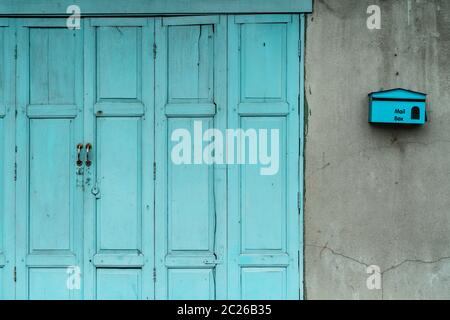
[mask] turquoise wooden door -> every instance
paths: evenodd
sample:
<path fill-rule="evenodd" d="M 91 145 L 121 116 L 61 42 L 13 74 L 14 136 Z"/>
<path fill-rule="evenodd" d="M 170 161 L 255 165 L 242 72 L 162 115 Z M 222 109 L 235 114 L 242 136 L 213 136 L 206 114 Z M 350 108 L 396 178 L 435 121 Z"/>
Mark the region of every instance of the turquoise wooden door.
<path fill-rule="evenodd" d="M 14 92 L 14 27 L 9 19 L 0 19 L 0 191 L 0 299 L 13 299 L 15 295 L 14 280 L 15 251 L 14 244 L 14 216 L 15 204 L 13 199 L 15 198 L 14 187 L 15 172 L 14 168 L 15 158 L 15 119 L 14 115 L 15 111 Z"/>
<path fill-rule="evenodd" d="M 154 265 L 154 225 L 153 221 L 154 203 L 153 173 L 154 157 L 154 129 L 153 40 L 154 20 L 145 18 L 131 19 L 85 19 L 84 29 L 85 41 L 85 142 L 90 145 L 89 162 L 85 169 L 85 221 L 84 225 L 85 297 L 99 299 L 154 299 L 153 269 Z"/>
<path fill-rule="evenodd" d="M 176 17 L 157 19 L 155 28 L 156 40 L 156 88 L 155 92 L 156 122 L 156 203 L 155 207 L 156 257 L 156 299 L 227 299 L 226 278 L 226 165 L 209 165 L 198 161 L 177 163 L 172 156 L 173 147 L 178 143 L 173 138 L 178 129 L 195 138 L 196 128 L 224 130 L 226 125 L 226 16 L 206 16 L 204 17 Z M 189 144 L 187 152 L 195 156 L 200 152 Z"/>
<path fill-rule="evenodd" d="M 300 298 L 301 268 L 301 144 L 301 50 L 299 39 L 303 27 L 299 15 L 211 15 L 155 18 L 83 18 L 80 31 L 66 29 L 66 19 L 0 19 L 0 74 L 0 187 L 5 191 L 0 194 L 0 298 L 43 299 L 294 299 Z M 208 152 L 216 161 L 207 161 L 205 147 L 222 135 L 227 136 L 227 128 L 268 132 L 269 144 L 261 145 L 277 163 L 275 171 L 267 175 L 261 174 L 261 167 L 268 164 L 228 164 L 229 147 Z M 191 142 L 181 156 L 190 155 L 189 160 L 178 161 L 173 157 L 183 135 L 188 135 Z M 253 156 L 245 151 L 245 159 Z M 273 147 L 278 142 L 276 155 Z"/>
<path fill-rule="evenodd" d="M 83 142 L 83 33 L 78 30 L 68 30 L 65 25 L 65 19 L 30 19 L 16 21 L 17 29 L 17 135 L 16 262 L 17 272 L 16 295 L 18 299 L 77 299 L 82 297 L 81 291 L 76 284 L 72 286 L 68 285 L 68 270 L 73 269 L 76 277 L 82 270 L 83 171 L 81 166 L 77 165 L 77 145 Z"/>
<path fill-rule="evenodd" d="M 249 16 L 243 15 L 228 17 L 228 127 L 246 130 L 277 130 L 279 138 L 270 140 L 270 146 L 279 141 L 278 171 L 270 175 L 262 175 L 260 166 L 250 165 L 230 166 L 228 173 L 228 244 L 229 248 L 228 263 L 228 281 L 229 297 L 233 299 L 299 299 L 299 248 L 300 242 L 299 219 L 299 118 L 299 76 L 300 72 L 299 65 L 299 17 L 295 15 L 267 15 Z"/>

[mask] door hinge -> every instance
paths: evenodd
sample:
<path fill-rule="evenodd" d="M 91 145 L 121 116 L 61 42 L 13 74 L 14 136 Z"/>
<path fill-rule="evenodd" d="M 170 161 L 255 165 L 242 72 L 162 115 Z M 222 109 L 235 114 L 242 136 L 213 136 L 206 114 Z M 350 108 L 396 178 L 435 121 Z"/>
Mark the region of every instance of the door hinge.
<path fill-rule="evenodd" d="M 301 138 L 298 139 L 299 156 L 300 158 L 301 153 L 300 149 L 301 151 Z"/>
<path fill-rule="evenodd" d="M 297 204 L 299 211 L 299 215 L 300 213 L 301 205 L 300 192 L 298 192 L 297 195 Z"/>
<path fill-rule="evenodd" d="M 153 43 L 153 55 L 154 61 L 156 59 L 157 49 L 156 43 Z"/>
<path fill-rule="evenodd" d="M 17 181 L 17 160 L 15 160 L 14 165 L 14 181 Z M 17 156 L 18 148 L 16 144 L 15 149 L 15 159 L 17 159 Z"/>
<path fill-rule="evenodd" d="M 155 182 L 156 178 L 156 162 L 154 162 L 153 165 L 153 179 Z"/>
<path fill-rule="evenodd" d="M 17 273 L 16 266 L 14 266 L 13 276 L 14 280 L 14 282 L 17 282 Z"/>
<path fill-rule="evenodd" d="M 17 45 L 15 45 L 14 54 L 14 59 L 17 60 Z"/>
<path fill-rule="evenodd" d="M 302 43 L 300 39 L 299 38 L 298 45 L 298 54 L 299 60 L 301 60 L 302 52 Z"/>
<path fill-rule="evenodd" d="M 153 268 L 153 282 L 156 282 L 156 268 Z"/>

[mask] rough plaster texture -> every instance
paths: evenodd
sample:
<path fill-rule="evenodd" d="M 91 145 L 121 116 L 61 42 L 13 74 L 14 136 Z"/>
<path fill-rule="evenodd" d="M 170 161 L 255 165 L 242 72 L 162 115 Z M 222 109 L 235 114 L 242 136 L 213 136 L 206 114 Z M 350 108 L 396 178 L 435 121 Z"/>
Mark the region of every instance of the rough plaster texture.
<path fill-rule="evenodd" d="M 450 0 L 316 0 L 313 14 L 307 16 L 306 45 L 306 104 L 305 239 L 305 287 L 307 299 L 450 299 Z M 367 94 L 372 91 L 400 87 L 429 93 L 429 123 L 423 127 L 408 128 L 380 127 L 369 125 L 367 121 Z M 366 25 L 368 5 L 378 4 L 382 11 L 382 30 L 368 30 Z M 366 269 L 367 265 L 378 265 L 382 271 L 382 290 L 368 290 Z"/>

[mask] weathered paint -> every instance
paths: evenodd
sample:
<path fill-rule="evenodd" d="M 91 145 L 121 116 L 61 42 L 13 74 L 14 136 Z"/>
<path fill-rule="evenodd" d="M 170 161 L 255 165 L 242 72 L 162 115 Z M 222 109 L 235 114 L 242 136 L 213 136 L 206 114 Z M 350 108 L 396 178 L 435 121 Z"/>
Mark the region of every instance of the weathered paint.
<path fill-rule="evenodd" d="M 261 128 L 278 129 L 280 133 L 280 171 L 274 176 L 261 176 L 254 166 L 231 166 L 228 171 L 229 253 L 229 297 L 236 299 L 299 299 L 299 214 L 298 199 L 299 185 L 298 181 L 299 171 L 299 108 L 299 16 L 284 16 L 268 15 L 255 17 L 251 16 L 229 17 L 229 32 L 228 55 L 229 66 L 228 97 L 229 101 L 228 116 L 228 127 L 233 128 Z"/>
<path fill-rule="evenodd" d="M 10 188 L 5 195 L 14 198 L 11 174 L 15 155 L 17 164 L 16 201 L 9 202 L 1 221 L 2 249 L 0 257 L 0 280 L 9 279 L 8 298 L 31 299 L 247 299 L 298 299 L 301 295 L 301 212 L 299 202 L 302 193 L 300 156 L 301 73 L 303 16 L 281 15 L 242 16 L 222 15 L 159 18 L 83 18 L 81 30 L 67 30 L 64 19 L 14 19 L 3 50 L 11 79 L 17 77 L 17 120 L 14 121 L 14 94 L 10 96 L 0 123 L 1 134 L 10 137 L 16 135 L 17 155 L 14 151 L 14 139 L 5 139 L 0 149 L 4 154 L 1 181 Z M 281 169 L 275 176 L 259 176 L 259 170 L 252 166 L 203 165 L 175 166 L 169 158 L 172 145 L 170 134 L 174 128 L 192 128 L 194 121 L 201 121 L 204 129 L 249 128 L 279 129 L 281 140 Z M 78 267 L 82 275 L 80 289 L 67 288 L 67 267 Z M 14 32 L 17 31 L 17 72 L 14 76 Z M 77 166 L 77 144 L 83 144 L 79 157 L 84 163 Z M 14 264 L 17 268 L 17 281 L 14 285 Z"/>
<path fill-rule="evenodd" d="M 152 55 L 154 20 L 145 18 L 125 19 L 85 19 L 84 33 L 85 75 L 85 111 L 84 115 L 85 133 L 84 141 L 93 143 L 93 166 L 86 168 L 84 181 L 85 235 L 84 250 L 86 279 L 84 293 L 86 298 L 107 299 L 113 298 L 128 299 L 153 299 L 154 231 L 153 213 L 154 193 L 152 176 L 154 157 L 154 131 L 153 122 L 154 98 L 153 87 L 154 67 Z"/>
<path fill-rule="evenodd" d="M 14 102 L 15 96 L 14 92 L 15 88 L 14 83 L 14 45 L 15 39 L 14 32 L 14 28 L 8 19 L 0 19 L 0 59 L 2 67 L 0 70 L 0 191 L 0 295 L 0 299 L 13 299 L 15 290 L 14 285 L 14 267 L 15 263 L 14 232 L 14 212 L 15 208 L 14 197 L 14 188 L 15 170 L 14 166 L 15 154 L 14 150 L 15 146 L 15 126 L 14 115 L 15 111 Z"/>
<path fill-rule="evenodd" d="M 217 165 L 174 165 L 170 159 L 170 152 L 174 144 L 170 139 L 171 131 L 178 128 L 188 129 L 193 135 L 193 121 L 201 121 L 204 129 L 215 128 L 223 131 L 226 127 L 226 32 L 226 16 L 209 17 L 165 18 L 156 20 L 156 84 L 155 97 L 156 121 L 155 125 L 156 137 L 155 141 L 157 170 L 156 181 L 156 254 L 156 299 L 227 299 L 226 270 L 226 231 L 227 227 L 226 206 L 226 167 Z"/>
<path fill-rule="evenodd" d="M 17 139 L 16 228 L 16 260 L 17 272 L 16 297 L 20 299 L 75 299 L 81 297 L 81 290 L 68 290 L 66 284 L 68 266 L 81 266 L 83 245 L 83 195 L 82 176 L 76 167 L 76 145 L 83 141 L 83 39 L 81 31 L 54 27 L 58 25 L 64 26 L 63 21 L 48 21 L 44 19 L 20 19 L 15 21 L 17 28 L 17 109 L 16 135 Z"/>

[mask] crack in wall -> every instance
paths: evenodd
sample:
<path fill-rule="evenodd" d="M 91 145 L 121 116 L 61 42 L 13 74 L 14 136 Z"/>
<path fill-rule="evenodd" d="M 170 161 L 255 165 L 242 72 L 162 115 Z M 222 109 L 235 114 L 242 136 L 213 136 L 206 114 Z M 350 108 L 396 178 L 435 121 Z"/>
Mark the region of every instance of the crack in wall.
<path fill-rule="evenodd" d="M 381 272 L 381 274 L 384 274 L 388 272 L 398 268 L 407 263 L 426 264 L 435 264 L 446 261 L 446 260 L 450 260 L 450 256 L 445 256 L 434 260 L 430 260 L 412 259 L 408 259 L 404 260 L 401 262 L 388 268 Z"/>
<path fill-rule="evenodd" d="M 334 255 L 342 257 L 357 263 L 361 265 L 363 265 L 367 267 L 371 265 L 365 263 L 365 262 L 359 260 L 346 255 L 338 252 L 333 249 L 329 247 L 328 248 L 328 243 L 327 243 L 323 246 L 308 244 L 304 245 L 307 247 L 311 247 L 321 249 L 320 254 L 321 258 L 324 251 L 328 251 L 330 252 Z"/>
<path fill-rule="evenodd" d="M 433 260 L 411 259 L 406 259 L 397 264 L 391 266 L 380 272 L 382 275 L 386 273 L 396 269 L 407 263 L 426 264 L 436 264 L 448 260 L 450 260 L 450 256 L 444 256 Z M 324 251 L 329 251 L 334 255 L 342 257 L 346 259 L 357 263 L 364 266 L 368 267 L 374 264 L 369 264 L 365 262 L 344 254 L 337 251 L 329 247 L 328 242 L 322 246 L 311 244 L 307 244 L 304 246 L 309 247 L 317 248 L 321 249 L 320 257 Z"/>
<path fill-rule="evenodd" d="M 381 278 L 381 300 L 384 300 L 384 275 L 389 272 L 399 268 L 404 265 L 409 263 L 414 264 L 427 264 L 431 265 L 439 263 L 450 260 L 450 256 L 444 256 L 434 260 L 412 259 L 406 259 L 385 269 L 380 272 Z M 363 266 L 368 267 L 371 265 L 361 260 L 357 259 L 345 254 L 339 252 L 334 249 L 329 247 L 328 242 L 323 246 L 311 244 L 305 244 L 305 247 L 310 247 L 314 248 L 321 249 L 319 254 L 321 258 L 324 251 L 329 251 L 332 255 L 341 257 L 348 260 L 359 264 Z"/>
<path fill-rule="evenodd" d="M 446 166 L 445 154 L 450 146 L 450 139 L 445 132 L 444 124 L 450 114 L 443 106 L 442 88 L 449 83 L 448 68 L 449 46 L 445 45 L 450 36 L 446 31 L 450 20 L 448 2 L 442 0 L 418 1 L 408 0 L 379 2 L 385 25 L 382 30 L 372 32 L 365 29 L 367 1 L 347 1 L 315 0 L 314 13 L 306 18 L 307 37 L 319 41 L 305 41 L 305 151 L 305 186 L 310 195 L 304 202 L 305 247 L 312 247 L 304 260 L 305 280 L 313 297 L 346 295 L 350 293 L 349 283 L 368 296 L 373 296 L 365 291 L 364 274 L 369 263 L 381 264 L 382 290 L 376 292 L 376 297 L 384 299 L 401 296 L 426 298 L 444 295 L 450 263 L 450 251 L 443 244 L 438 234 L 446 232 L 445 219 L 445 179 L 450 172 Z M 415 87 L 429 93 L 429 125 L 422 128 L 390 128 L 366 127 L 366 98 L 362 95 L 374 88 L 391 87 L 403 81 L 403 86 Z M 345 239 L 331 238 L 337 228 L 316 232 L 307 227 L 327 221 L 328 204 L 324 198 L 337 191 L 342 193 L 335 200 L 340 202 L 335 219 L 346 226 L 365 223 L 365 215 L 373 230 L 402 228 L 399 232 L 383 233 L 378 235 L 387 241 L 400 243 L 391 248 L 380 246 L 376 234 L 369 238 L 364 235 L 365 227 L 352 234 L 356 248 L 345 245 Z M 399 214 L 389 226 L 385 215 L 373 216 L 377 203 Z M 348 48 L 358 48 L 358 55 L 342 58 L 326 48 L 325 40 L 332 40 L 329 45 L 336 51 L 347 52 Z M 435 232 L 437 235 L 412 242 L 406 241 L 417 232 Z M 349 80 L 343 84 L 339 77 L 329 78 L 333 74 L 348 75 Z M 346 221 L 352 211 L 364 220 Z M 357 69 L 359 77 L 367 80 L 360 84 L 352 77 Z M 328 98 L 320 95 L 318 89 L 323 83 Z M 359 247 L 358 241 L 370 240 L 376 241 Z M 339 190 L 339 183 L 356 184 Z M 321 161 L 320 152 L 327 152 L 326 161 Z M 367 61 L 371 61 L 373 67 L 361 68 Z M 345 205 L 355 200 L 361 206 Z M 427 222 L 423 223 L 423 212 L 427 212 Z M 358 121 L 355 125 L 347 125 L 351 120 Z M 310 116 L 310 110 L 315 110 L 315 117 Z M 334 289 L 336 293 L 328 294 L 328 289 Z M 340 33 L 352 36 L 339 38 Z M 330 285 L 328 279 L 338 283 Z"/>

